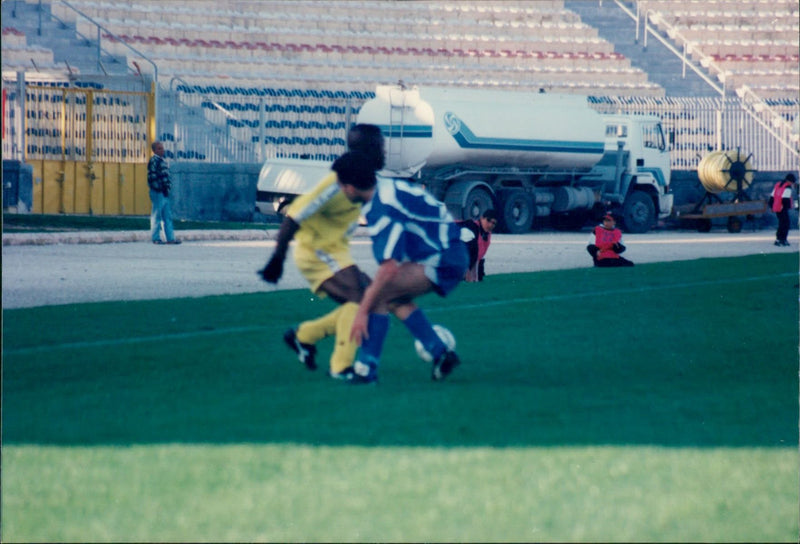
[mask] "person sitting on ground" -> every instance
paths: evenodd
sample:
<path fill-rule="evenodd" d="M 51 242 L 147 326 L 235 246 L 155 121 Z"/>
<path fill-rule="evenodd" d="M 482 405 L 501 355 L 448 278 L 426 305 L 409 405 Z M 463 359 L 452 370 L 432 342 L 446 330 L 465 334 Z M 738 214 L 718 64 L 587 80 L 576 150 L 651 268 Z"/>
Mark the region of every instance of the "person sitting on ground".
<path fill-rule="evenodd" d="M 482 281 L 485 276 L 485 256 L 491 243 L 491 235 L 497 224 L 497 216 L 495 210 L 491 209 L 487 209 L 478 220 L 470 220 L 458 221 L 457 223 L 462 229 L 462 239 L 466 242 L 469 254 L 469 267 L 465 275 L 464 281 L 469 282 L 475 282 Z"/>
<path fill-rule="evenodd" d="M 614 216 L 610 213 L 606 213 L 601 224 L 597 226 L 593 229 L 587 250 L 592 257 L 595 267 L 627 267 L 634 266 L 634 263 L 619 255 L 627 249 L 622 243 L 622 232 L 616 226 L 616 222 Z"/>

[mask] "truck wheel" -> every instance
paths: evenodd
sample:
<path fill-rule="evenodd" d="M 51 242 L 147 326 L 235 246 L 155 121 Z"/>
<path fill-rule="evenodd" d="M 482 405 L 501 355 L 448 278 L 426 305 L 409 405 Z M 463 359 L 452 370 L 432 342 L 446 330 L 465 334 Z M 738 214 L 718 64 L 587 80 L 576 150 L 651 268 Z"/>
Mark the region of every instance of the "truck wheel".
<path fill-rule="evenodd" d="M 498 192 L 498 197 L 500 208 L 498 215 L 498 225 L 500 232 L 504 232 L 514 234 L 524 233 L 530 230 L 533 217 L 533 201 L 530 195 L 525 191 L 521 189 L 506 189 Z"/>
<path fill-rule="evenodd" d="M 494 207 L 494 202 L 492 194 L 482 187 L 475 187 L 469 191 L 463 210 L 462 215 L 463 219 L 470 219 L 477 220 L 482 216 L 483 212 Z"/>
<path fill-rule="evenodd" d="M 626 199 L 623 206 L 623 225 L 626 231 L 632 233 L 643 233 L 648 231 L 655 222 L 655 207 L 653 202 L 649 195 L 642 191 L 633 191 Z"/>
<path fill-rule="evenodd" d="M 470 181 L 459 181 L 450 186 L 447 190 L 444 196 L 444 201 L 448 209 L 456 220 L 460 220 L 479 219 L 485 210 L 494 208 L 494 196 L 492 191 L 485 183 Z"/>
<path fill-rule="evenodd" d="M 728 232 L 733 233 L 740 233 L 743 227 L 743 222 L 740 217 L 732 216 L 728 218 L 727 224 L 727 228 Z"/>

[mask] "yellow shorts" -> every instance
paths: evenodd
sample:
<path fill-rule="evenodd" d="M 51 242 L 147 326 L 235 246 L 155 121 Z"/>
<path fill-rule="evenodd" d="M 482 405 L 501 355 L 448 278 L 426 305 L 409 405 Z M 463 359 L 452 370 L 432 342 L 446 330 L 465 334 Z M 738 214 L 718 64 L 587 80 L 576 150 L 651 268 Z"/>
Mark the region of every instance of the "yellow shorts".
<path fill-rule="evenodd" d="M 303 245 L 296 245 L 294 249 L 294 258 L 298 269 L 308 282 L 312 292 L 321 297 L 327 296 L 324 292 L 319 291 L 321 284 L 339 271 L 355 264 L 348 247 L 344 246 L 327 250 L 316 249 Z"/>

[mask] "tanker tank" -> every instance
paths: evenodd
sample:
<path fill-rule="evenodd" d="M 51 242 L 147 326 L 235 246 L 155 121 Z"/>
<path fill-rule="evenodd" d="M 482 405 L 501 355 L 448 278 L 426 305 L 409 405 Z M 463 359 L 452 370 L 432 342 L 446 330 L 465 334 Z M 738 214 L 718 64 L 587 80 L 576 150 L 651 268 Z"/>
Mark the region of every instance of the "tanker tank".
<path fill-rule="evenodd" d="M 589 107 L 585 97 L 490 90 L 431 88 L 406 89 L 398 86 L 379 86 L 376 90 L 376 97 L 363 105 L 359 113 L 358 122 L 379 125 L 386 138 L 386 169 L 396 175 L 412 176 L 423 168 L 433 169 L 456 164 L 466 166 L 536 168 L 543 170 L 588 170 L 602 158 L 605 147 L 605 126 L 601 115 Z"/>

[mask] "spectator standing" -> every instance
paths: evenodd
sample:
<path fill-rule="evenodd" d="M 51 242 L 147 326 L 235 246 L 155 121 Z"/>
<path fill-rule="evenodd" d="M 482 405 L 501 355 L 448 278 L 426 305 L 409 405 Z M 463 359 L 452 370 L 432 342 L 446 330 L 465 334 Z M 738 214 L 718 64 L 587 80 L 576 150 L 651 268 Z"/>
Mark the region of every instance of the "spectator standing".
<path fill-rule="evenodd" d="M 792 206 L 794 185 L 796 181 L 795 175 L 789 172 L 784 179 L 776 183 L 773 190 L 768 203 L 772 210 L 776 215 L 778 222 L 778 226 L 776 232 L 775 246 L 789 246 L 790 244 L 787 239 L 790 226 L 789 212 Z"/>
<path fill-rule="evenodd" d="M 152 145 L 153 156 L 149 159 L 147 179 L 152 207 L 150 220 L 151 226 L 151 239 L 153 244 L 180 244 L 181 242 L 175 238 L 169 194 L 171 189 L 171 180 L 167 163 L 164 158 L 165 150 L 162 142 L 156 140 Z M 166 242 L 161 238 L 162 226 Z"/>

